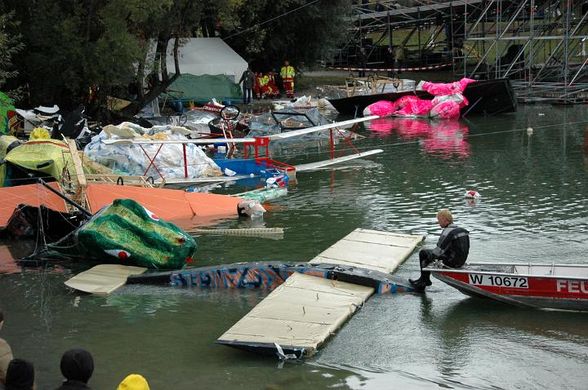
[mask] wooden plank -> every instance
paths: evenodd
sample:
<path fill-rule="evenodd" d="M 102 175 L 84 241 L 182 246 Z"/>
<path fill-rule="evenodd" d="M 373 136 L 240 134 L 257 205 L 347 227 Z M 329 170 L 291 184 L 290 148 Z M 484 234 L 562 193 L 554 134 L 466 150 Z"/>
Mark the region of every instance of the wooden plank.
<path fill-rule="evenodd" d="M 75 140 L 71 139 L 67 139 L 69 149 L 74 165 L 75 174 L 77 182 L 80 188 L 85 188 L 87 183 L 83 168 L 82 162 L 80 158 Z"/>
<path fill-rule="evenodd" d="M 295 166 L 296 172 L 301 172 L 315 170 L 319 169 L 344 162 L 369 156 L 384 152 L 381 148 L 368 151 L 350 155 L 344 156 L 322 161 L 304 164 L 297 165 Z"/>
<path fill-rule="evenodd" d="M 101 295 L 106 295 L 111 293 L 125 284 L 128 276 L 141 274 L 147 270 L 147 268 L 141 267 L 118 265 L 120 264 L 100 264 L 69 279 L 64 284 L 69 287 L 84 292 Z"/>
<path fill-rule="evenodd" d="M 338 329 L 374 292 L 373 288 L 301 274 L 295 273 L 218 339 L 219 343 L 247 345 L 254 347 L 258 344 L 272 345 L 276 343 L 305 349 L 307 355 L 312 355 L 320 345 Z"/>
<path fill-rule="evenodd" d="M 388 273 L 392 272 L 409 257 L 416 247 L 425 237 L 421 235 L 409 235 L 363 229 L 357 229 L 352 232 L 336 243 L 322 252 L 309 262 L 312 264 L 331 263 L 366 268 Z"/>

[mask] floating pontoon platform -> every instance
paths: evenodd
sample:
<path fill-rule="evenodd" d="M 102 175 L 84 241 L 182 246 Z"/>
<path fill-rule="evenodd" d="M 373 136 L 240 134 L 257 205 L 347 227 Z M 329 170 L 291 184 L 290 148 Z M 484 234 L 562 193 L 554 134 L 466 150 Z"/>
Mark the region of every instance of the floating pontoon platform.
<path fill-rule="evenodd" d="M 290 277 L 244 317 L 218 339 L 217 343 L 260 352 L 275 353 L 278 344 L 285 353 L 294 353 L 297 357 L 314 354 L 320 345 L 342 325 L 374 292 L 373 288 L 296 273 Z"/>
<path fill-rule="evenodd" d="M 100 295 L 107 295 L 125 284 L 128 276 L 141 274 L 148 268 L 132 266 L 127 266 L 116 264 L 100 264 L 71 278 L 65 282 L 65 285 L 73 289 L 89 293 Z"/>
<path fill-rule="evenodd" d="M 297 357 L 313 355 L 327 338 L 336 332 L 375 291 L 373 287 L 363 286 L 338 280 L 330 280 L 314 276 L 295 273 L 218 339 L 217 343 L 262 353 L 293 354 Z M 332 264 L 347 267 L 361 268 L 377 272 L 392 272 L 410 256 L 414 249 L 425 237 L 418 235 L 408 235 L 361 229 L 356 229 L 313 259 L 309 264 L 314 265 Z"/>

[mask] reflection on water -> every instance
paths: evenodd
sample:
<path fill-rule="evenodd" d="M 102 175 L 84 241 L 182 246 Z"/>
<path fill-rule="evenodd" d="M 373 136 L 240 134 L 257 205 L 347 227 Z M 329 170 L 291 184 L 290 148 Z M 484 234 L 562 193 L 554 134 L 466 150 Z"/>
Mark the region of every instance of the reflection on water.
<path fill-rule="evenodd" d="M 408 140 L 412 140 L 417 139 L 421 141 L 422 149 L 427 153 L 443 158 L 451 158 L 456 157 L 466 159 L 470 154 L 470 146 L 466 138 L 468 131 L 468 126 L 464 123 L 457 120 L 435 120 L 404 118 L 395 118 L 389 117 L 372 120 L 368 125 L 369 130 L 379 135 L 389 135 L 395 132 L 403 139 Z"/>

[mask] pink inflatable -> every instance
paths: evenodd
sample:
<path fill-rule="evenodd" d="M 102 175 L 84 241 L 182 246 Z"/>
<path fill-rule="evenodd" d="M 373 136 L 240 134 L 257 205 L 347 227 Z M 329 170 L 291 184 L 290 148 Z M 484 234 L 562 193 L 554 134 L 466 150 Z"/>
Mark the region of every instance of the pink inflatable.
<path fill-rule="evenodd" d="M 384 117 L 392 115 L 395 110 L 395 104 L 390 101 L 383 100 L 375 103 L 371 104 L 364 109 L 363 114 L 365 116 L 376 115 Z"/>
<path fill-rule="evenodd" d="M 432 107 L 432 100 L 427 100 L 421 99 L 413 95 L 408 95 L 397 99 L 394 103 L 396 106 L 396 110 L 394 111 L 394 115 L 399 116 L 427 116 Z"/>
<path fill-rule="evenodd" d="M 407 95 L 400 98 L 393 102 L 387 101 L 379 101 L 368 106 L 364 109 L 363 116 L 376 115 L 383 117 L 389 116 L 410 117 L 427 117 L 445 119 L 456 119 L 460 117 L 460 109 L 468 105 L 468 100 L 461 94 L 467 85 L 476 81 L 471 79 L 464 78 L 460 80 L 452 83 L 440 83 L 424 82 L 421 87 L 426 91 L 435 96 L 432 100 L 428 100 L 422 99 L 414 95 Z"/>
<path fill-rule="evenodd" d="M 460 107 L 458 103 L 454 101 L 448 100 L 435 105 L 431 110 L 429 114 L 431 118 L 448 119 L 458 119 L 460 116 Z"/>
<path fill-rule="evenodd" d="M 475 82 L 475 80 L 466 78 L 462 78 L 461 80 L 451 83 L 442 83 L 424 82 L 422 85 L 422 89 L 426 91 L 435 96 L 452 95 L 457 93 L 461 93 L 464 91 L 468 84 Z"/>

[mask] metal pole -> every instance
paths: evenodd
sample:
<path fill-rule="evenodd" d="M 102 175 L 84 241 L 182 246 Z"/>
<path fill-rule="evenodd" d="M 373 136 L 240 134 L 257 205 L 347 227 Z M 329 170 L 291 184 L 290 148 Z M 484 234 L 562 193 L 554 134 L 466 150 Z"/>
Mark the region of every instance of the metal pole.
<path fill-rule="evenodd" d="M 571 5 L 571 0 L 567 0 L 566 5 L 566 17 L 565 21 L 564 42 L 564 94 L 567 94 L 568 87 L 569 65 L 569 39 L 570 27 Z"/>
<path fill-rule="evenodd" d="M 486 25 L 487 13 L 489 9 L 489 7 L 484 7 L 484 17 L 482 20 L 482 36 L 485 37 L 486 35 Z M 485 53 L 486 49 L 485 46 L 485 40 L 482 40 L 482 53 Z M 486 65 L 485 73 L 484 71 L 486 77 L 488 77 L 488 68 Z M 484 5 L 486 0 L 484 0 Z"/>
<path fill-rule="evenodd" d="M 390 12 L 388 10 L 387 15 L 387 20 L 388 38 L 388 48 L 391 49 L 392 43 L 392 36 L 390 16 Z"/>
<path fill-rule="evenodd" d="M 188 177 L 188 168 L 187 155 L 186 144 L 182 144 L 183 148 L 184 168 L 184 175 L 187 180 Z"/>
<path fill-rule="evenodd" d="M 333 159 L 334 159 L 334 150 L 335 152 L 334 139 L 333 130 L 331 127 L 329 135 L 330 153 L 330 158 Z"/>
<path fill-rule="evenodd" d="M 456 62 L 454 56 L 454 39 L 453 22 L 454 18 L 453 11 L 453 6 L 451 2 L 450 5 L 450 12 L 448 29 L 447 29 L 450 35 L 451 35 L 450 40 L 450 44 L 447 45 L 451 48 L 449 54 L 452 60 L 454 73 L 455 73 L 456 69 Z M 465 67 L 464 70 L 464 77 L 466 76 L 465 73 Z"/>
<path fill-rule="evenodd" d="M 418 29 L 418 40 L 419 60 L 419 64 L 421 63 L 422 59 L 421 37 L 421 21 L 420 7 L 417 7 Z"/>
<path fill-rule="evenodd" d="M 495 51 L 494 78 L 498 78 L 498 73 L 500 64 L 500 60 L 498 52 L 498 45 L 500 37 L 501 37 L 500 32 L 500 27 L 502 20 L 502 0 L 497 0 L 496 25 L 496 30 Z"/>
<path fill-rule="evenodd" d="M 46 183 L 43 179 L 39 178 L 38 177 L 38 182 L 53 193 L 62 199 L 67 203 L 74 207 L 80 211 L 86 216 L 88 217 L 92 217 L 92 214 L 87 210 L 80 205 L 70 199 Z"/>
<path fill-rule="evenodd" d="M 529 43 L 528 68 L 528 81 L 532 80 L 532 71 L 534 60 L 533 46 L 534 30 L 534 16 L 535 4 L 535 0 L 530 0 L 530 21 L 529 36 L 529 40 L 528 45 Z"/>

